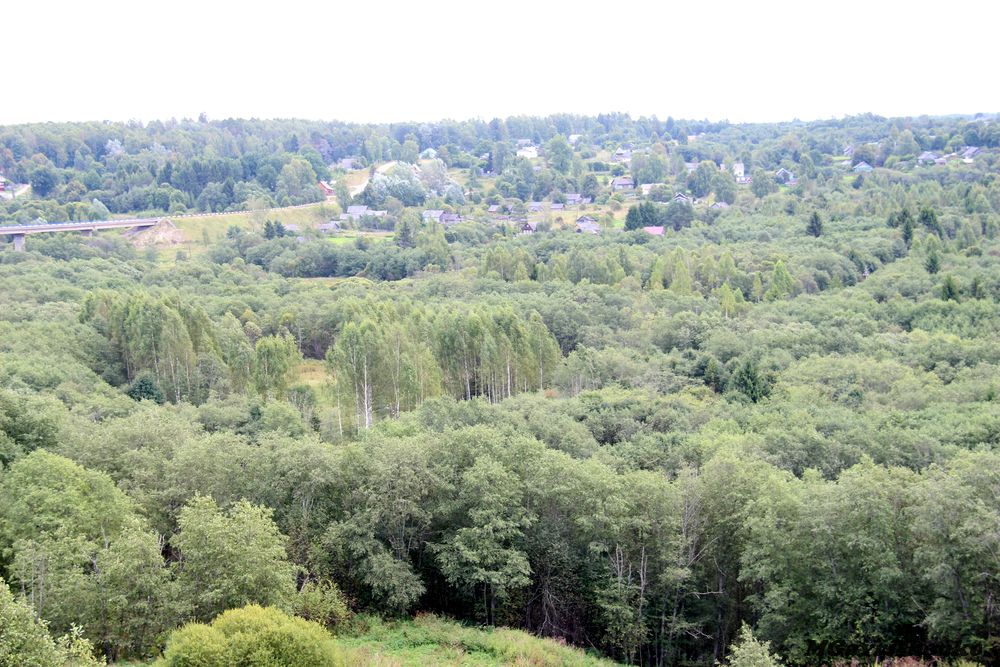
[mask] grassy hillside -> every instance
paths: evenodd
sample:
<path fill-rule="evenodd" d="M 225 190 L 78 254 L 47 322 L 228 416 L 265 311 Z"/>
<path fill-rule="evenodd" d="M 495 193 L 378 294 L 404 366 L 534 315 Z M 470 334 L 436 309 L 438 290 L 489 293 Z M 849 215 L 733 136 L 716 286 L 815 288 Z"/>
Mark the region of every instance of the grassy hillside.
<path fill-rule="evenodd" d="M 491 666 L 508 665 L 531 665 L 539 667 L 553 665 L 612 666 L 618 663 L 594 657 L 581 651 L 550 640 L 538 638 L 522 631 L 503 629 L 492 630 L 471 628 L 430 615 L 421 615 L 412 620 L 388 624 L 373 619 L 366 632 L 356 636 L 337 638 L 348 657 L 349 664 L 400 667 L 463 665 Z"/>

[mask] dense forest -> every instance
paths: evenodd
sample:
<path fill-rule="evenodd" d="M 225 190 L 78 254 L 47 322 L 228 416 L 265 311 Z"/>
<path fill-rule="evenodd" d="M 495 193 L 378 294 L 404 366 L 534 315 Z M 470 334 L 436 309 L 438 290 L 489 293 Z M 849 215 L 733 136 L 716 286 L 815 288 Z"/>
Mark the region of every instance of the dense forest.
<path fill-rule="evenodd" d="M 159 661 L 161 665 L 222 664 L 191 655 L 235 655 L 248 632 L 284 638 L 303 655 L 286 664 L 360 664 L 393 624 L 417 617 L 412 633 L 461 634 L 428 613 L 479 626 L 506 626 L 587 649 L 530 664 L 753 665 L 869 663 L 896 657 L 994 665 L 1000 658 L 1000 129 L 997 117 L 852 118 L 761 126 L 608 115 L 389 125 L 239 120 L 27 125 L 0 128 L 0 176 L 31 191 L 0 201 L 0 222 L 14 224 L 252 210 L 233 218 L 177 218 L 181 249 L 139 243 L 127 233 L 29 235 L 25 252 L 0 250 L 0 621 L 0 665 Z M 305 204 L 315 221 L 285 225 L 282 207 Z"/>

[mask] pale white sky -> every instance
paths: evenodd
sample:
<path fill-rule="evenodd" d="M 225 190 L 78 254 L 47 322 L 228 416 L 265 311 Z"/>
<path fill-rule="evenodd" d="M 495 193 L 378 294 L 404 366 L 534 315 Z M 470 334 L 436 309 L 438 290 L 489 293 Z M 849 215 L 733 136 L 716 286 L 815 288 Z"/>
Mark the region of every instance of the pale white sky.
<path fill-rule="evenodd" d="M 31 0 L 0 4 L 0 124 L 39 121 L 193 118 L 203 111 L 212 119 L 231 117 L 335 119 L 364 122 L 482 118 L 525 114 L 623 112 L 632 114 L 749 122 L 837 117 L 869 111 L 888 116 L 1000 111 L 1000 89 L 996 88 L 998 1 L 953 0 L 949 2 L 865 0 L 746 0 L 742 2 L 614 2 L 523 0 L 391 2 L 386 0 L 234 2 L 176 0 L 169 2 L 50 2 Z"/>

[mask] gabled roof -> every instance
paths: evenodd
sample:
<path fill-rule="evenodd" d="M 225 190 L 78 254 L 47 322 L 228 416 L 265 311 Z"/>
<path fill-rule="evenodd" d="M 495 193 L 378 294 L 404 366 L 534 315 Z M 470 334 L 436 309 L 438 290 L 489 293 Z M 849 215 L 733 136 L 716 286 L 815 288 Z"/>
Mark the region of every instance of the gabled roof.
<path fill-rule="evenodd" d="M 647 226 L 643 227 L 643 231 L 651 235 L 658 236 L 664 236 L 664 226 Z"/>

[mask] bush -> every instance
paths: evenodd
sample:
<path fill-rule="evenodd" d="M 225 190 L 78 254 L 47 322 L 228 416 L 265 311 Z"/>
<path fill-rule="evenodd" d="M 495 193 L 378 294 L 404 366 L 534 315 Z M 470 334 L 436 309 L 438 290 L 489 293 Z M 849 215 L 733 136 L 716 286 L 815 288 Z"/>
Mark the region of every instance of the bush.
<path fill-rule="evenodd" d="M 346 664 L 331 634 L 317 623 L 289 616 L 274 608 L 249 605 L 240 609 L 228 610 L 216 618 L 211 625 L 189 624 L 171 634 L 163 657 L 156 663 L 156 667 L 332 667 Z"/>
<path fill-rule="evenodd" d="M 292 603 L 293 607 L 292 611 L 297 616 L 332 629 L 345 624 L 351 617 L 351 612 L 345 597 L 336 584 L 328 580 L 306 582 Z"/>
<path fill-rule="evenodd" d="M 748 626 L 744 624 L 741 629 L 738 641 L 733 645 L 728 665 L 732 667 L 782 667 L 777 657 L 770 653 L 770 643 L 757 640 Z"/>

